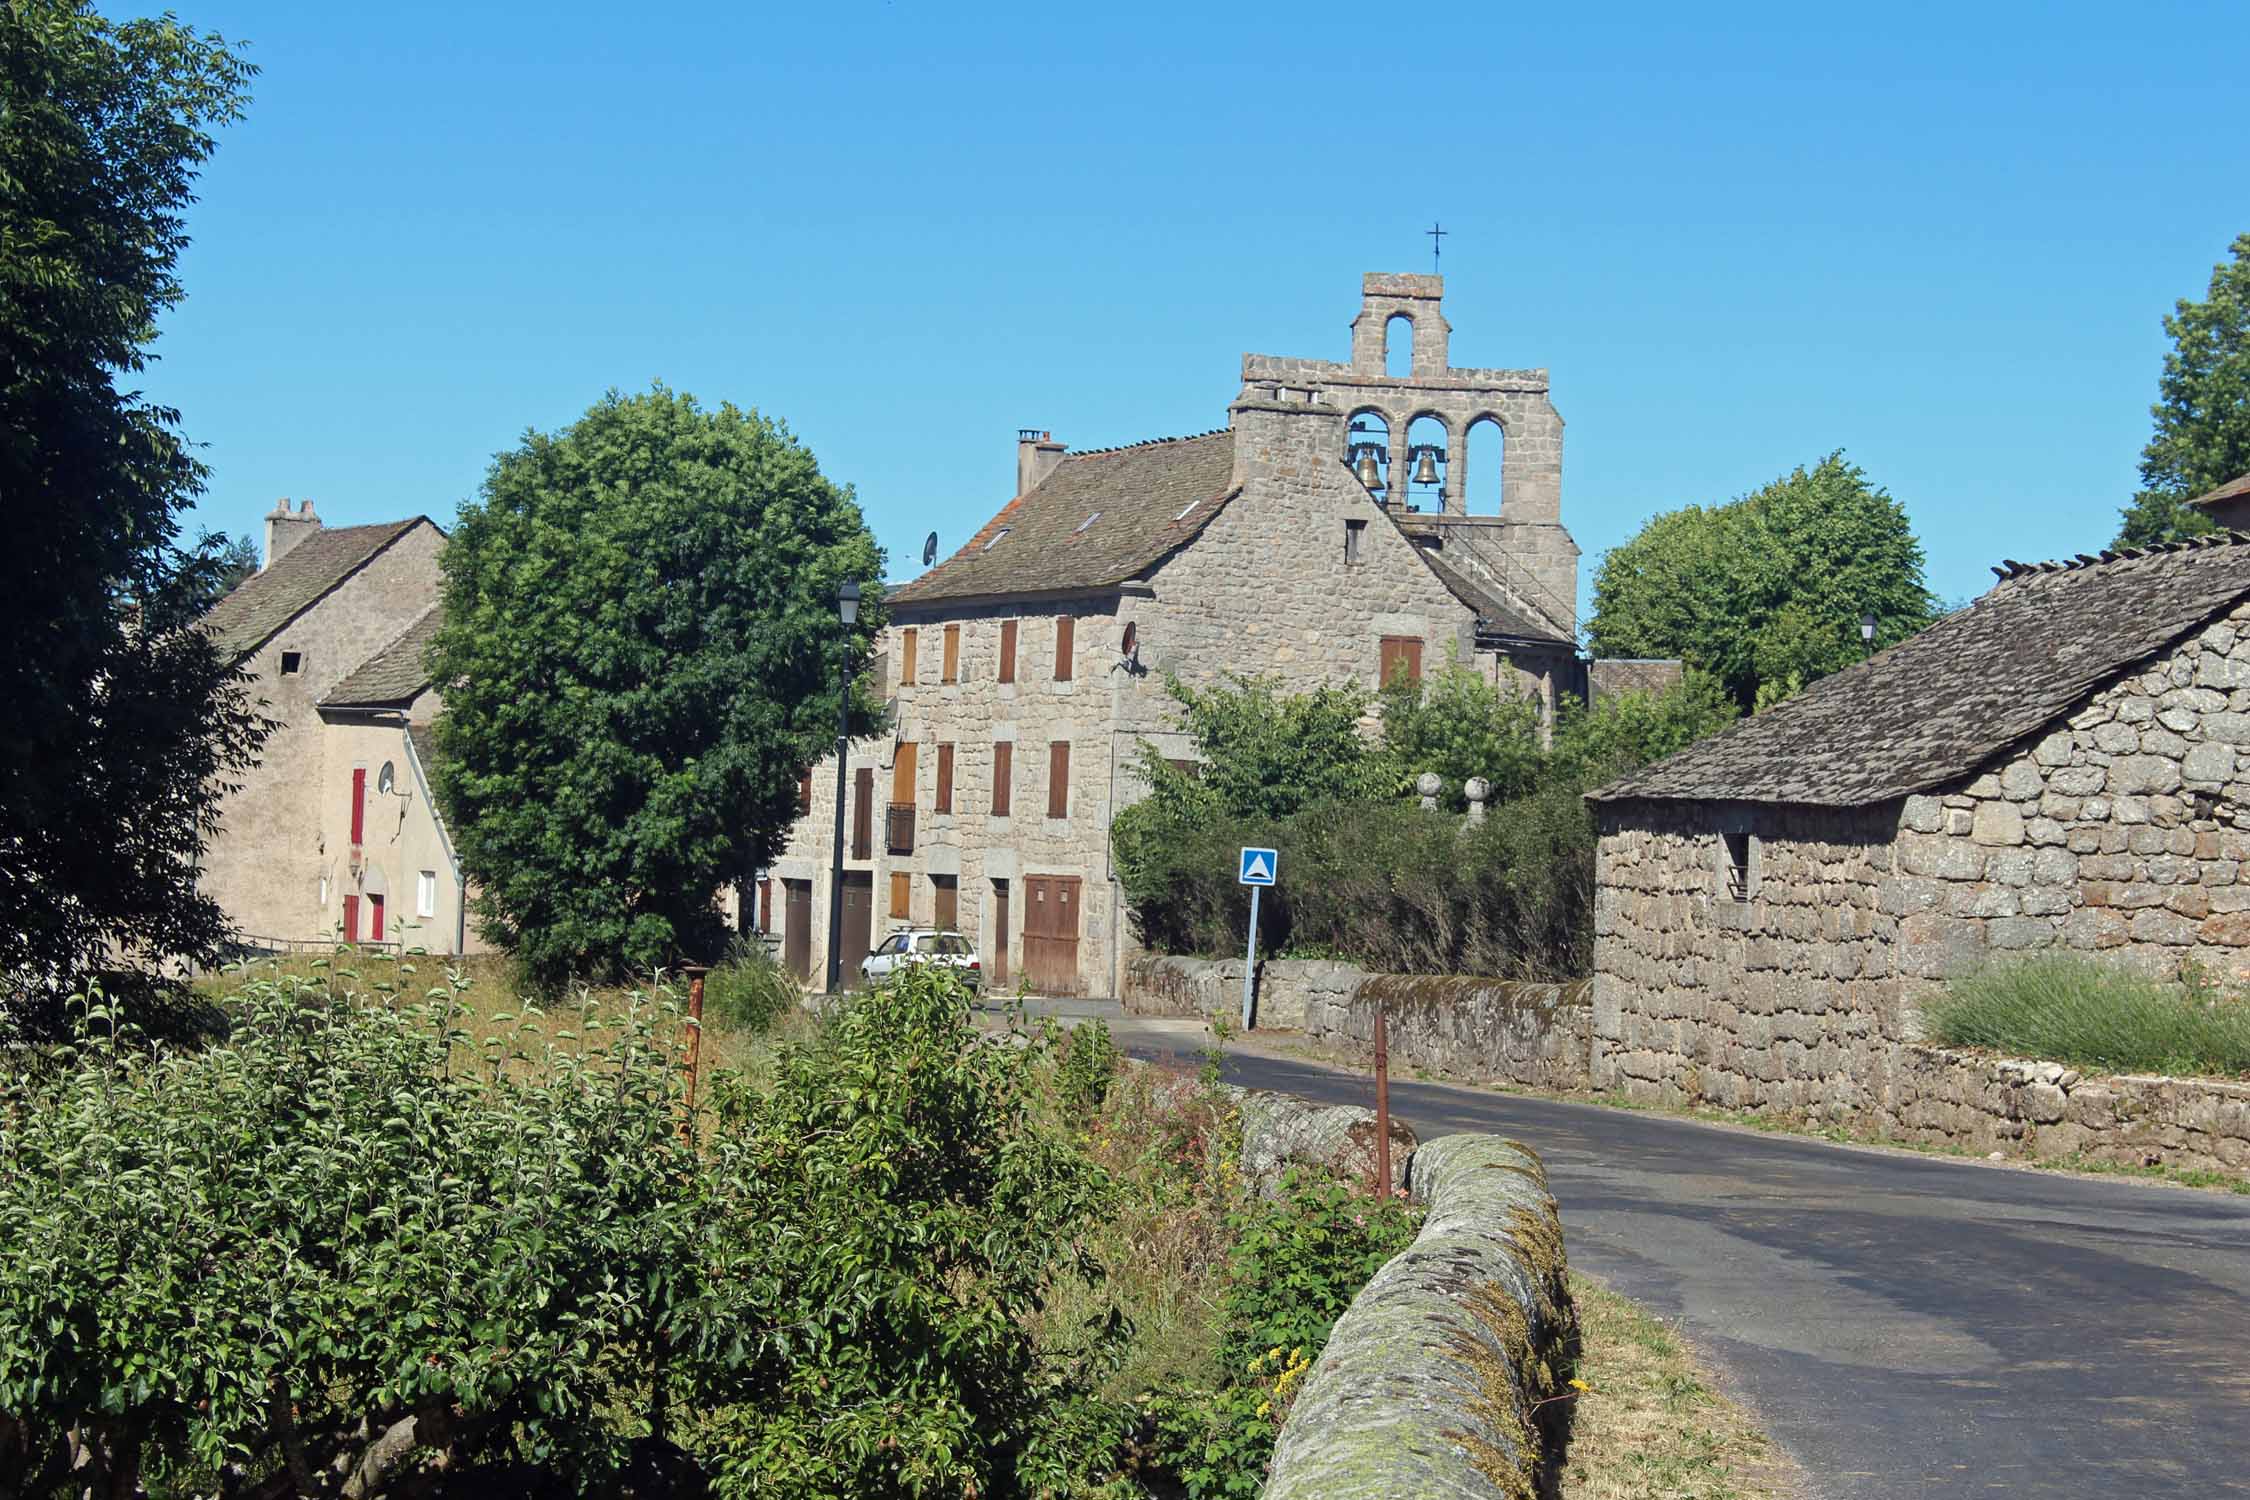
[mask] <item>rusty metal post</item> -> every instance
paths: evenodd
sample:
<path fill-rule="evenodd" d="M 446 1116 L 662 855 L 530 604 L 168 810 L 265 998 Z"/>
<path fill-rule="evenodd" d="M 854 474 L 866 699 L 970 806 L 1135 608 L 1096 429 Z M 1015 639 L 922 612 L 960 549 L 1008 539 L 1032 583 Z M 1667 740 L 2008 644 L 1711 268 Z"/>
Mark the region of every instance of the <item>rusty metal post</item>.
<path fill-rule="evenodd" d="M 686 1080 L 687 1130 L 692 1139 L 694 1131 L 704 1004 L 705 978 L 709 967 L 702 965 L 686 965 L 683 970 L 689 977 L 689 1006 L 690 1030 L 685 1068 Z"/>
<path fill-rule="evenodd" d="M 1374 1026 L 1374 1058 L 1377 1138 L 1376 1150 L 1377 1196 L 1387 1199 L 1392 1195 L 1386 1008 L 1379 997 L 1376 1002 Z"/>

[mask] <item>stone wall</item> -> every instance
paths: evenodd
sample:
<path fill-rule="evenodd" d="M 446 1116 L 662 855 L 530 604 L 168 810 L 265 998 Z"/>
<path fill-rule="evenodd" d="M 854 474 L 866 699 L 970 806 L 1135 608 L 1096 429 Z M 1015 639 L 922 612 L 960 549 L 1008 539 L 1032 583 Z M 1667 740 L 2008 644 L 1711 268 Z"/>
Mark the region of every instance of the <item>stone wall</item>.
<path fill-rule="evenodd" d="M 1992 1059 L 1929 1046 L 1912 1045 L 1899 1049 L 1880 1114 L 1884 1132 L 1901 1138 L 2032 1157 L 2080 1157 L 2132 1166 L 2157 1165 L 2237 1173 L 2250 1172 L 2250 1084 L 2137 1076 L 2087 1075 L 2051 1062 Z"/>
<path fill-rule="evenodd" d="M 1306 1037 L 1334 1055 L 1362 1064 L 1372 1062 L 1374 1013 L 1378 1003 L 1385 1008 L 1390 1067 L 1469 1082 L 1571 1092 L 1587 1089 L 1592 1016 L 1585 982 L 1557 985 L 1458 977 L 1370 975 L 1348 990 L 1324 997 L 1307 1008 L 1303 1027 Z"/>
<path fill-rule="evenodd" d="M 1264 1500 L 1389 1500 L 1400 1495 L 1450 1500 L 1526 1500 L 1538 1493 L 1552 1465 L 1555 1406 L 1538 1406 L 1555 1392 L 1575 1321 L 1568 1298 L 1561 1228 L 1540 1162 L 1528 1148 L 1490 1136 L 1453 1134 L 1423 1145 L 1410 1162 L 1408 1190 L 1428 1215 L 1415 1243 L 1381 1268 L 1339 1319 L 1277 1439 Z"/>

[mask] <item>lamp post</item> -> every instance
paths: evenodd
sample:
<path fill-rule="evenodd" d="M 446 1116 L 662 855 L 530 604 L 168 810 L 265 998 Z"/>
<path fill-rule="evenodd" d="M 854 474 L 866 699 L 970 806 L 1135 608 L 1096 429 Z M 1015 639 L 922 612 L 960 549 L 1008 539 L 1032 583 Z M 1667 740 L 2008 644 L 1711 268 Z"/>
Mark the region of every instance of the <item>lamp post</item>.
<path fill-rule="evenodd" d="M 1862 614 L 1859 624 L 1860 633 L 1863 644 L 1863 659 L 1871 657 L 1877 624 L 1875 615 L 1871 612 Z"/>
<path fill-rule="evenodd" d="M 839 662 L 839 719 L 835 744 L 836 774 L 834 836 L 827 941 L 826 992 L 833 994 L 841 988 L 841 929 L 843 894 L 845 815 L 849 715 L 850 628 L 857 620 L 860 598 L 860 584 L 848 579 L 840 583 L 837 596 L 839 616 L 844 627 Z"/>

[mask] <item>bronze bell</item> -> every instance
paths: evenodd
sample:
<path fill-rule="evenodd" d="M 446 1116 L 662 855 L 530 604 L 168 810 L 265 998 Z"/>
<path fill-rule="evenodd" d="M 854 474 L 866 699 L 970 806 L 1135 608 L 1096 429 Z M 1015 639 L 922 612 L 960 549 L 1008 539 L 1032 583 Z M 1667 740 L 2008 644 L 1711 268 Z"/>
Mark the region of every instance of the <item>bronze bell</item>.
<path fill-rule="evenodd" d="M 1382 486 L 1382 477 L 1377 462 L 1375 448 L 1371 445 L 1365 445 L 1361 447 L 1356 470 L 1357 477 L 1365 488 L 1372 491 Z"/>
<path fill-rule="evenodd" d="M 1412 477 L 1413 483 L 1426 486 L 1433 486 L 1440 482 L 1434 460 L 1434 450 L 1427 448 L 1419 450 L 1418 461 Z"/>

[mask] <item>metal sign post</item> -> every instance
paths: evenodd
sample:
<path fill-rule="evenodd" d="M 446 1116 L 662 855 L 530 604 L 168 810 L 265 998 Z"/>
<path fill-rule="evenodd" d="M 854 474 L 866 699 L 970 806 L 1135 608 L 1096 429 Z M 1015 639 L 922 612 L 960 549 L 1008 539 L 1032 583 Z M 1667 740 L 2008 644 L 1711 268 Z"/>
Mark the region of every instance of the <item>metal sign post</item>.
<path fill-rule="evenodd" d="M 1249 886 L 1251 890 L 1247 952 L 1243 986 L 1242 1023 L 1245 1032 L 1253 1027 L 1253 993 L 1258 937 L 1258 927 L 1261 889 L 1275 883 L 1278 867 L 1278 853 L 1272 848 L 1243 847 L 1240 851 L 1238 883 Z"/>

